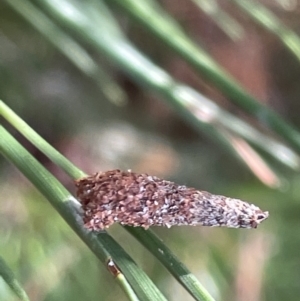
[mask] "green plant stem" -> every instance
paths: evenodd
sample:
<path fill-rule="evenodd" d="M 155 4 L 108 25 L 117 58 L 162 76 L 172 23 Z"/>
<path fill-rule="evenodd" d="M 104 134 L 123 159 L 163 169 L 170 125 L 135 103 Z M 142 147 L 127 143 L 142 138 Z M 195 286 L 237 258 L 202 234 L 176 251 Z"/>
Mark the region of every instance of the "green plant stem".
<path fill-rule="evenodd" d="M 251 17 L 259 24 L 277 36 L 282 43 L 287 47 L 296 58 L 300 61 L 300 39 L 298 35 L 287 27 L 277 18 L 275 14 L 274 14 L 263 5 L 256 1 L 240 0 L 230 0 L 232 1 L 241 8 Z"/>
<path fill-rule="evenodd" d="M 182 286 L 186 288 L 196 300 L 201 301 L 214 301 L 213 297 L 206 290 L 197 279 L 176 257 L 154 232 L 149 229 L 145 230 L 141 228 L 136 228 L 125 226 L 124 228 L 136 238 L 146 249 L 152 253 L 177 280 Z"/>
<path fill-rule="evenodd" d="M 227 13 L 221 8 L 216 0 L 209 0 L 211 1 L 203 0 L 192 0 L 195 4 L 216 23 L 221 31 L 222 31 L 230 38 L 234 41 L 240 40 L 245 34 L 245 30 L 243 28 L 240 23 Z"/>
<path fill-rule="evenodd" d="M 74 179 L 80 178 L 87 175 L 79 169 L 47 142 L 39 135 L 25 122 L 12 110 L 2 101 L 0 99 L 0 116 L 2 115 L 6 120 L 26 137 L 30 141 L 41 151 L 47 155 L 51 160 L 62 168 L 68 175 Z"/>
<path fill-rule="evenodd" d="M 99 4 L 99 9 L 95 10 L 87 5 L 81 10 L 75 6 L 74 11 L 78 10 L 76 15 L 78 19 L 71 19 L 69 15 L 66 15 L 62 5 L 63 0 L 58 2 L 54 5 L 55 0 L 50 2 L 46 0 L 38 0 L 43 4 L 57 17 L 68 26 L 79 33 L 84 39 L 88 41 L 111 57 L 136 79 L 146 86 L 162 95 L 176 110 L 183 118 L 197 129 L 203 132 L 212 139 L 215 139 L 225 146 L 234 156 L 239 157 L 247 164 L 247 158 L 239 156 L 238 152 L 228 139 L 221 134 L 222 127 L 226 128 L 235 135 L 241 136 L 252 144 L 265 151 L 282 163 L 294 169 L 299 169 L 299 158 L 293 151 L 282 144 L 259 133 L 252 127 L 238 119 L 227 113 L 215 104 L 190 88 L 175 81 L 165 72 L 153 64 L 139 53 L 125 40 L 106 7 Z M 87 10 L 86 14 L 91 16 L 89 20 L 85 16 L 80 14 L 83 9 Z M 96 25 L 99 30 L 95 32 L 94 27 L 90 27 L 91 19 Z M 297 134 L 292 136 L 297 140 Z M 102 15 L 96 15 L 100 11 Z"/>
<path fill-rule="evenodd" d="M 108 262 L 111 259 L 126 277 L 116 277 L 117 281 L 129 298 L 131 300 L 156 300 L 164 301 L 166 300 L 159 290 L 155 286 L 145 273 L 140 269 L 130 257 L 114 239 L 105 232 L 96 233 L 91 232 L 84 228 L 81 213 L 77 201 L 60 183 L 56 178 L 52 175 L 34 158 L 0 125 L 0 152 L 20 170 L 39 190 L 43 194 L 66 221 L 69 225 L 87 245 L 106 267 Z"/>
<path fill-rule="evenodd" d="M 0 275 L 9 286 L 18 298 L 23 301 L 30 301 L 30 300 L 24 289 L 22 287 L 18 281 L 15 277 L 12 271 L 1 256 L 0 257 Z"/>
<path fill-rule="evenodd" d="M 277 147 L 276 155 L 272 152 L 273 148 L 268 148 L 268 143 L 260 143 L 265 139 L 255 139 L 253 133 L 249 135 L 248 127 L 232 126 L 232 119 L 230 114 L 226 113 L 218 106 L 189 87 L 173 80 L 170 75 L 150 61 L 133 47 L 123 36 L 106 7 L 101 2 L 97 2 L 100 6 L 98 10 L 92 9 L 87 5 L 74 4 L 72 7 L 76 13 L 77 18 L 72 18 L 64 12 L 63 7 L 64 0 L 58 1 L 38 0 L 57 20 L 77 33 L 81 38 L 90 43 L 98 50 L 102 51 L 128 73 L 132 77 L 142 85 L 158 93 L 188 122 L 211 138 L 215 139 L 224 145 L 236 156 L 239 156 L 233 146 L 227 147 L 231 143 L 218 132 L 218 126 L 230 128 L 230 131 L 235 131 L 238 135 L 242 134 L 244 138 L 252 140 L 251 142 L 268 151 L 273 156 L 279 159 L 282 163 L 286 164 L 295 169 L 299 167 L 299 160 L 295 154 L 289 149 L 281 147 Z M 174 36 L 175 41 L 177 32 L 170 32 L 170 37 Z M 97 14 L 99 12 L 103 13 L 101 15 Z M 90 16 L 89 20 L 86 16 Z M 178 34 L 180 38 L 182 34 Z"/>
<path fill-rule="evenodd" d="M 263 124 L 269 127 L 295 147 L 300 152 L 300 135 L 297 129 L 296 129 L 272 110 L 262 104 L 248 93 L 235 79 L 217 64 L 213 58 L 197 45 L 185 34 L 177 23 L 167 14 L 163 10 L 155 1 L 151 0 L 147 1 L 133 0 L 113 0 L 106 3 L 115 3 L 137 20 L 141 24 L 168 45 L 194 67 L 203 76 L 227 96 L 229 100 L 233 102 L 245 111 L 254 116 Z"/>
<path fill-rule="evenodd" d="M 92 79 L 100 89 L 107 99 L 119 105 L 127 102 L 127 96 L 123 89 L 108 75 L 106 71 L 101 68 L 82 46 L 73 39 L 60 28 L 34 5 L 30 2 L 25 0 L 5 0 L 7 4 L 11 6 L 18 13 L 38 31 L 74 65 L 84 74 Z"/>
<path fill-rule="evenodd" d="M 139 228 L 133 228 L 127 227 L 127 230 L 139 240 L 146 248 L 151 247 L 151 251 L 165 266 L 173 275 L 191 294 L 196 300 L 201 301 L 213 300 L 213 299 L 202 286 L 195 276 L 191 274 L 188 270 L 171 252 L 151 231 L 146 231 Z M 0 113 L 21 133 L 39 149 L 54 162 L 64 170 L 72 177 L 76 179 L 79 175 L 84 176 L 85 174 L 76 167 L 68 160 L 64 157 L 32 129 L 18 116 L 0 100 Z M 158 249 L 163 250 L 168 256 L 166 257 L 157 251 Z M 173 259 L 168 262 L 167 258 Z M 177 271 L 180 274 L 176 274 Z"/>

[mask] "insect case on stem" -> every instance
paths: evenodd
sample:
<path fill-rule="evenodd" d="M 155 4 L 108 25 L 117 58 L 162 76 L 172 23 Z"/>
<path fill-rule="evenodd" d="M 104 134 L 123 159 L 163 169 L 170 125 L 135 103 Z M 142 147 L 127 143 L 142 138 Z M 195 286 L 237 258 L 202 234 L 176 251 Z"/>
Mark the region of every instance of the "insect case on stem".
<path fill-rule="evenodd" d="M 268 217 L 269 213 L 260 209 L 256 206 L 240 200 L 218 195 L 214 195 L 208 192 L 198 190 L 181 185 L 146 174 L 140 174 L 129 171 L 111 170 L 112 171 L 100 172 L 80 179 L 75 182 L 77 189 L 77 196 L 81 201 L 84 212 L 84 218 L 85 226 L 92 230 L 102 230 L 108 227 L 114 223 L 119 223 L 123 225 L 136 226 L 147 228 L 151 226 L 165 226 L 170 227 L 174 225 L 198 225 L 214 227 L 215 226 L 222 226 L 234 228 L 254 228 Z"/>

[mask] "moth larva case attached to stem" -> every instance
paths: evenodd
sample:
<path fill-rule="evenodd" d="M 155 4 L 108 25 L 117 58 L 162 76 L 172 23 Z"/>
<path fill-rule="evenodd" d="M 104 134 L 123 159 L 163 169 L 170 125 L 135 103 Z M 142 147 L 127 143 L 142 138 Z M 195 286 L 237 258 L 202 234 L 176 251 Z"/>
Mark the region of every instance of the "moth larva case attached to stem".
<path fill-rule="evenodd" d="M 268 217 L 269 213 L 252 204 L 236 199 L 229 198 L 177 184 L 146 174 L 140 174 L 129 171 L 111 170 L 112 171 L 101 172 L 80 179 L 75 182 L 77 189 L 77 195 L 81 202 L 84 213 L 84 221 L 87 228 L 94 230 L 102 230 L 108 227 L 114 223 L 119 223 L 123 225 L 136 226 L 147 228 L 151 226 L 165 226 L 170 227 L 174 225 L 198 225 L 214 227 L 215 226 L 223 226 L 233 228 L 254 228 Z"/>

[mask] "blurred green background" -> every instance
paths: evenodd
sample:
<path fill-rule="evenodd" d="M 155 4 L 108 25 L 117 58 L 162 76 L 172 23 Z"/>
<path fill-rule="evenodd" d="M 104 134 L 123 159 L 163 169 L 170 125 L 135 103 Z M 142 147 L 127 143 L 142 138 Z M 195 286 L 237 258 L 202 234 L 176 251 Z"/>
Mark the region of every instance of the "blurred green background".
<path fill-rule="evenodd" d="M 43 137 L 68 158 L 87 173 L 118 168 L 144 172 L 214 193 L 247 200 L 270 212 L 270 218 L 256 230 L 194 227 L 153 228 L 170 248 L 192 271 L 216 300 L 258 301 L 299 300 L 300 290 L 300 211 L 299 158 L 287 152 L 282 161 L 294 160 L 293 166 L 283 165 L 278 159 L 277 149 L 266 138 L 265 145 L 269 150 L 262 150 L 226 128 L 230 123 L 221 112 L 216 122 L 214 115 L 199 115 L 192 102 L 190 111 L 196 120 L 189 120 L 188 103 L 181 107 L 162 88 L 165 77 L 142 59 L 133 64 L 138 52 L 129 52 L 134 61 L 114 57 L 115 49 L 126 50 L 123 34 L 119 36 L 117 27 L 140 52 L 176 80 L 174 87 L 180 82 L 204 95 L 214 103 L 249 125 L 257 128 L 258 132 L 285 145 L 291 152 L 300 150 L 292 147 L 285 135 L 263 125 L 265 111 L 256 112 L 256 119 L 235 104 L 205 74 L 201 75 L 192 63 L 176 51 L 169 41 L 152 32 L 122 6 L 139 1 L 106 1 L 107 7 L 100 1 L 5 0 L 0 2 L 0 98 L 6 103 Z M 280 34 L 289 29 L 295 34 L 300 31 L 300 4 L 291 0 L 259 1 L 269 11 L 256 15 L 258 20 L 234 1 L 194 1 L 160 0 L 157 9 L 175 20 L 195 43 L 202 47 L 252 95 L 262 104 L 271 108 L 296 128 L 300 128 L 299 112 L 300 68 L 296 39 L 291 41 L 289 49 Z M 12 269 L 32 300 L 127 300 L 123 293 L 106 270 L 35 188 L 10 164 L 0 156 L 0 253 Z M 193 300 L 151 254 L 117 224 L 108 231 L 144 269 L 169 300 Z M 62 181 L 67 188 L 74 192 L 74 184 L 63 173 L 21 136 L 4 123 L 31 153 Z M 275 27 L 275 33 L 258 21 L 267 20 L 268 12 L 273 14 L 283 27 Z M 0 300 L 15 300 L 5 283 L 0 279 Z M 142 66 L 146 77 L 152 73 L 157 82 L 151 83 L 134 72 Z M 169 38 L 174 40 L 181 35 L 175 31 Z M 159 28 L 160 22 L 152 15 Z M 61 14 L 54 12 L 55 5 Z"/>

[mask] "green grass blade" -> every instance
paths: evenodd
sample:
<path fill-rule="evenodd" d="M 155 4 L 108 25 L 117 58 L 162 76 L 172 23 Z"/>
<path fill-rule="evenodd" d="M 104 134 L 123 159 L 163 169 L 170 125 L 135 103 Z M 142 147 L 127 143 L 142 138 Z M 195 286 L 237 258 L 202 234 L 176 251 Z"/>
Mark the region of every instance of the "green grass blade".
<path fill-rule="evenodd" d="M 300 166 L 300 159 L 297 153 L 290 148 L 284 144 L 264 134 L 246 122 L 239 118 L 231 114 L 224 111 L 220 111 L 220 117 L 218 120 L 219 125 L 230 132 L 236 136 L 242 137 L 252 145 L 256 146 L 259 149 L 264 151 L 271 156 L 276 160 L 294 170 L 299 170 Z"/>
<path fill-rule="evenodd" d="M 117 53 L 114 55 L 126 65 L 127 69 L 131 68 L 132 72 L 136 77 L 137 74 L 153 89 L 161 93 L 183 118 L 197 129 L 212 137 L 220 142 L 232 153 L 239 158 L 241 158 L 245 161 L 245 157 L 242 158 L 229 139 L 221 133 L 224 128 L 235 134 L 244 138 L 261 149 L 266 151 L 277 160 L 293 169 L 299 168 L 299 159 L 295 153 L 290 149 L 270 138 L 264 136 L 252 127 L 236 117 L 224 111 L 217 105 L 192 89 L 175 81 L 164 71 L 139 55 L 131 55 L 129 60 L 123 57 L 124 49 L 122 53 Z M 43 140 L 39 141 L 39 137 L 21 120 L 10 110 L 5 105 L 0 103 L 0 110 L 2 106 L 3 115 L 8 121 L 16 126 L 20 123 L 19 129 L 31 142 L 34 136 L 36 138 L 34 143 L 45 153 Z M 78 178 L 83 176 L 82 172 L 68 162 L 64 169 L 68 174 L 74 178 Z M 57 160 L 58 156 L 52 157 L 56 150 L 53 150 L 49 155 L 53 161 Z M 136 51 L 127 44 L 126 50 L 131 53 Z M 61 157 L 59 164 L 61 167 L 66 158 Z M 160 77 L 164 79 L 159 83 L 155 83 Z M 144 67 L 148 70 L 143 72 Z M 137 66 L 141 66 L 138 70 L 137 71 Z M 87 30 L 87 35 L 91 32 Z M 118 47 L 116 51 L 120 50 Z"/>
<path fill-rule="evenodd" d="M 240 0 L 230 0 L 235 3 L 241 8 L 259 24 L 277 36 L 282 43 L 287 47 L 296 58 L 300 61 L 300 37 L 293 31 L 287 27 L 277 18 L 275 14 L 274 14 L 264 6 L 258 2 L 254 1 Z"/>
<path fill-rule="evenodd" d="M 214 132 L 220 135 L 217 138 L 223 142 L 223 146 L 227 148 L 240 160 L 245 163 L 256 176 L 264 183 L 272 187 L 279 187 L 279 179 L 267 164 L 268 163 L 264 163 L 264 168 L 273 180 L 268 182 L 263 180 L 256 172 L 252 170 L 246 158 L 236 146 L 234 142 L 235 138 L 230 132 L 225 130 L 226 128 L 247 138 L 251 141 L 258 144 L 261 148 L 266 150 L 278 160 L 295 169 L 299 167 L 298 158 L 293 152 L 283 145 L 267 137 L 263 136 L 246 124 L 234 117 L 218 109 L 215 118 L 219 120 L 220 124 L 224 126 L 224 128 L 219 128 L 218 132 Z M 76 179 L 86 175 L 67 159 L 58 152 L 33 130 L 19 117 L 8 107 L 0 100 L 0 114 L 16 128 L 30 141 L 59 166 L 71 177 Z M 196 127 L 198 123 L 198 119 L 195 113 L 200 111 L 207 106 L 207 102 L 201 103 L 200 101 L 201 106 L 197 103 L 193 103 L 190 101 L 186 101 L 179 100 L 178 102 L 185 110 L 180 111 L 187 113 L 187 120 L 192 121 L 194 120 Z M 256 156 L 259 164 L 263 165 L 263 160 L 257 153 Z M 219 114 L 222 118 L 216 118 Z M 255 154 L 255 152 L 252 148 L 251 151 Z M 186 92 L 191 92 L 189 88 Z M 247 148 L 251 148 L 249 144 Z"/>
<path fill-rule="evenodd" d="M 130 233 L 153 254 L 178 281 L 182 286 L 186 288 L 195 299 L 199 301 L 214 301 L 213 297 L 210 295 L 197 279 L 176 257 L 165 245 L 160 239 L 153 231 L 149 230 L 145 230 L 141 228 L 136 228 L 125 226 L 124 228 Z"/>
<path fill-rule="evenodd" d="M 24 289 L 22 287 L 18 281 L 15 277 L 12 271 L 1 256 L 0 257 L 0 275 L 3 279 L 9 286 L 18 298 L 23 301 L 30 301 L 30 300 Z"/>
<path fill-rule="evenodd" d="M 214 103 L 209 100 L 194 90 L 175 81 L 170 75 L 150 61 L 133 47 L 121 34 L 106 8 L 102 4 L 101 9 L 95 10 L 91 13 L 87 6 L 73 5 L 68 2 L 76 13 L 78 20 L 69 16 L 64 12 L 63 7 L 64 1 L 55 2 L 47 0 L 39 0 L 53 15 L 57 20 L 78 34 L 81 38 L 90 43 L 98 50 L 103 52 L 142 85 L 160 94 L 184 119 L 199 130 L 199 129 L 211 138 L 215 139 L 224 145 L 230 144 L 230 141 L 226 141 L 226 137 L 222 137 L 218 131 L 218 126 L 224 127 L 230 127 L 230 132 L 235 131 L 238 136 L 242 135 L 246 139 L 250 139 L 250 142 L 267 151 L 278 160 L 287 165 L 294 168 L 298 168 L 298 159 L 292 150 L 284 151 L 282 147 L 276 147 L 285 153 L 279 156 L 262 139 L 256 137 L 254 133 L 250 134 L 242 128 L 233 128 L 230 120 L 231 116 Z M 97 14 L 100 10 L 103 14 L 101 15 Z M 234 153 L 234 147 L 229 150 Z"/>
<path fill-rule="evenodd" d="M 290 167 L 295 169 L 299 166 L 297 156 L 290 150 L 286 147 L 266 137 L 265 138 L 260 135 L 255 136 L 256 131 L 242 122 L 237 120 L 234 116 L 231 117 L 216 106 L 209 106 L 209 101 L 204 99 L 203 103 L 200 103 L 189 101 L 178 100 L 178 104 L 182 106 L 181 113 L 185 113 L 187 121 L 194 122 L 197 129 L 202 129 L 199 125 L 199 121 L 195 113 L 201 111 L 206 105 L 209 109 L 211 107 L 216 109 L 215 118 L 219 120 L 220 125 L 216 124 L 216 126 L 225 126 L 226 120 L 225 116 L 227 116 L 227 127 L 237 133 L 245 134 L 244 136 L 253 140 L 254 144 L 257 143 L 262 149 L 266 149 L 272 155 L 274 155 L 277 160 L 282 162 Z M 0 114 L 16 128 L 30 141 L 59 166 L 70 176 L 75 179 L 85 176 L 85 174 L 75 166 L 67 159 L 58 152 L 34 131 L 18 116 L 0 100 Z M 272 187 L 279 187 L 279 179 L 267 182 L 260 177 L 251 167 L 248 162 L 247 156 L 243 155 L 233 142 L 232 135 L 224 135 L 224 129 L 220 128 L 212 134 L 220 135 L 215 137 L 242 162 L 265 184 Z M 268 174 L 273 174 L 270 178 L 278 178 L 269 167 Z M 188 88 L 187 92 L 191 92 Z M 237 123 L 239 126 L 235 126 Z"/>
<path fill-rule="evenodd" d="M 199 130 L 199 129 L 211 138 L 219 141 L 224 146 L 236 155 L 236 151 L 234 147 L 228 147 L 229 141 L 223 135 L 218 132 L 218 126 L 224 126 L 227 122 L 219 122 L 223 125 L 218 125 L 217 120 L 225 116 L 224 112 L 216 105 L 192 89 L 174 81 L 170 75 L 150 61 L 133 47 L 123 36 L 110 13 L 102 3 L 98 3 L 97 10 L 90 2 L 83 4 L 60 1 L 39 0 L 42 5 L 62 24 L 75 32 L 83 39 L 91 44 L 98 50 L 103 52 L 126 71 L 130 76 L 141 84 L 160 94 L 185 120 Z M 67 2 L 74 12 L 76 12 L 76 18 L 69 16 L 63 9 Z M 285 161 L 278 156 L 279 161 L 284 162 L 289 161 L 289 165 L 297 165 L 295 155 L 293 159 Z M 264 149 L 266 144 L 256 141 Z M 277 156 L 276 152 L 271 151 L 269 154 Z M 247 137 L 254 137 L 252 134 Z M 292 150 L 288 153 L 292 154 Z"/>
<path fill-rule="evenodd" d="M 215 0 L 205 1 L 207 0 L 192 0 L 195 4 L 218 25 L 219 29 L 225 33 L 228 37 L 234 41 L 240 40 L 245 34 L 245 32 L 243 28 L 240 23 L 220 8 L 218 2 Z"/>
<path fill-rule="evenodd" d="M 0 125 L 0 152 L 20 170 L 52 204 L 53 206 L 100 260 L 106 267 L 110 260 L 115 264 L 125 277 L 115 277 L 118 283 L 131 300 L 166 300 L 164 297 L 148 277 L 135 263 L 130 257 L 114 239 L 105 232 L 97 233 L 91 232 L 84 228 L 82 219 L 77 200 L 61 185 L 56 178 L 52 175 L 34 158 Z"/>
<path fill-rule="evenodd" d="M 221 131 L 223 135 L 227 140 L 231 142 L 232 147 L 234 147 L 236 151 L 239 156 L 238 159 L 242 160 L 242 161 L 262 183 L 274 189 L 281 189 L 285 183 L 286 179 L 279 174 L 271 165 L 267 163 L 265 159 L 256 152 L 247 142 L 240 138 L 233 135 L 225 129 Z"/>
<path fill-rule="evenodd" d="M 76 179 L 80 178 L 87 175 L 79 169 L 47 142 L 39 135 L 13 111 L 2 101 L 0 99 L 0 116 L 2 116 L 13 126 L 19 131 L 40 150 L 48 156 L 51 160 L 62 168 L 71 178 Z"/>
<path fill-rule="evenodd" d="M 262 104 L 248 93 L 235 79 L 216 63 L 214 59 L 199 46 L 194 43 L 183 31 L 177 23 L 171 16 L 164 12 L 162 8 L 153 0 L 146 1 L 132 0 L 113 0 L 106 3 L 114 3 L 119 5 L 122 9 L 128 13 L 157 37 L 161 38 L 162 41 L 168 45 L 188 62 L 204 77 L 213 84 L 233 102 L 245 111 L 254 116 L 263 124 L 273 130 L 292 145 L 300 151 L 300 133 L 290 124 L 269 108 Z"/>
<path fill-rule="evenodd" d="M 30 2 L 26 0 L 6 0 L 6 3 L 9 5 L 37 30 L 73 64 L 83 73 L 94 81 L 108 100 L 117 104 L 124 104 L 127 100 L 126 94 L 120 86 L 110 77 L 106 71 L 101 68 L 82 46 L 67 34 L 40 10 Z"/>
<path fill-rule="evenodd" d="M 187 290 L 196 300 L 207 301 L 213 300 L 199 282 L 194 275 L 191 274 L 188 270 L 155 235 L 150 230 L 148 231 L 138 228 L 126 227 L 127 230 L 133 235 L 162 262 L 171 273 Z M 4 117 L 21 133 L 55 163 L 68 173 L 71 177 L 75 178 L 79 175 L 84 175 L 83 172 L 79 171 L 70 161 L 65 158 L 31 128 L 19 117 L 0 100 L 0 114 Z M 116 250 L 118 247 L 112 246 L 111 250 Z M 164 256 L 158 250 L 164 250 Z"/>

